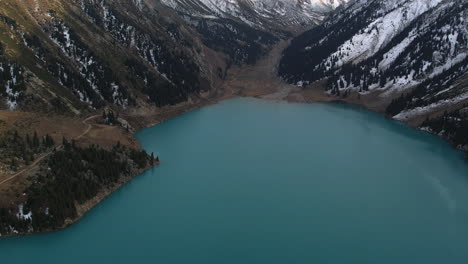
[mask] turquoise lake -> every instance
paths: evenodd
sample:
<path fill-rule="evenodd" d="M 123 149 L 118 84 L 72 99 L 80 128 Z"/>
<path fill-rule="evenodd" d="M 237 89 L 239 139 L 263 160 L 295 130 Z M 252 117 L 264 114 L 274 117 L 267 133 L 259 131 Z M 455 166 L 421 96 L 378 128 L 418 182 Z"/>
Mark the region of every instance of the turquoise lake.
<path fill-rule="evenodd" d="M 46 264 L 65 263 L 199 263 L 204 264 L 299 263 L 446 264 L 468 264 L 468 164 L 461 153 L 442 140 L 360 108 L 342 104 L 295 104 L 240 98 L 226 101 L 188 113 L 137 134 L 137 138 L 148 152 L 154 152 L 161 157 L 162 165 L 141 175 L 96 207 L 77 224 L 61 232 L 25 237 L 0 239 L 1 263 L 42 263 Z"/>

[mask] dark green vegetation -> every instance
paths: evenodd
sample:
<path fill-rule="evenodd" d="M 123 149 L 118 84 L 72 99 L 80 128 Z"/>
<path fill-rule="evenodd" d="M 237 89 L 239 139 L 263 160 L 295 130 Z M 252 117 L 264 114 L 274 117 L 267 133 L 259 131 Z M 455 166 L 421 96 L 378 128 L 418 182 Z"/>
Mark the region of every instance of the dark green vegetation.
<path fill-rule="evenodd" d="M 162 6 L 158 0 L 135 1 L 81 0 L 48 0 L 36 1 L 37 6 L 27 6 L 27 0 L 0 1 L 0 94 L 4 102 L 3 108 L 82 115 L 108 108 L 117 110 L 103 113 L 101 124 L 129 126 L 116 113 L 130 109 L 128 113 L 152 111 L 157 107 L 204 100 L 206 96 L 223 94 L 217 90 L 231 65 L 253 64 L 287 33 L 258 30 L 238 20 L 181 14 Z M 406 92 L 390 104 L 386 113 L 394 116 L 406 110 L 456 98 L 468 91 L 458 82 L 466 75 L 468 60 L 455 61 L 456 55 L 464 54 L 468 41 L 465 16 L 468 5 L 461 0 L 445 1 L 446 7 L 432 9 L 414 21 L 370 57 L 362 56 L 362 60 L 342 62 L 356 47 L 354 42 L 336 55 L 337 49 L 356 35 L 379 31 L 378 25 L 370 30 L 365 28 L 387 11 L 386 0 L 367 1 L 366 7 L 356 10 L 349 8 L 332 16 L 326 23 L 296 38 L 285 52 L 279 70 L 280 75 L 289 82 L 305 84 L 324 79 L 331 94 L 346 96 L 354 92 L 366 93 L 373 90 L 390 88 L 400 83 L 414 83 L 413 87 L 399 87 Z M 123 180 L 135 175 L 142 169 L 159 162 L 154 156 L 118 145 L 112 151 L 97 147 L 79 148 L 76 143 L 63 140 L 64 149 L 53 153 L 41 166 L 39 173 L 31 178 L 23 196 L 17 196 L 21 203 L 0 211 L 0 234 L 41 232 L 61 228 L 80 216 L 76 205 L 82 205 L 103 191 L 119 186 Z M 54 143 L 49 136 L 41 140 L 35 135 L 22 138 L 13 132 L 4 147 L 9 167 L 14 171 L 19 166 L 30 163 L 38 153 L 50 151 Z M 460 110 L 426 122 L 425 126 L 466 150 L 466 113 Z M 411 38 L 410 42 L 389 65 L 379 65 L 389 57 L 387 53 L 405 40 Z M 401 0 L 396 9 L 412 1 Z M 449 68 L 444 68 L 447 61 L 453 61 Z M 33 219 L 24 215 L 34 215 Z"/>
<path fill-rule="evenodd" d="M 367 8 L 361 10 L 352 16 L 348 16 L 346 11 L 331 16 L 325 23 L 314 28 L 293 39 L 290 45 L 284 52 L 279 68 L 279 75 L 289 82 L 296 83 L 299 81 L 307 81 L 312 82 L 325 77 L 330 74 L 321 63 L 325 59 L 337 50 L 339 46 L 345 42 L 358 32 L 363 27 L 368 25 L 375 17 L 375 12 L 381 8 L 381 4 L 377 1 L 373 1 Z"/>
<path fill-rule="evenodd" d="M 223 21 L 200 20 L 198 25 L 190 23 L 156 0 L 141 1 L 75 0 L 47 0 L 35 1 L 12 0 L 0 2 L 0 109 L 5 109 L 82 117 L 105 110 L 99 124 L 124 127 L 129 131 L 131 126 L 117 115 L 134 107 L 152 111 L 154 106 L 158 107 L 199 100 L 202 92 L 204 96 L 225 78 L 227 68 L 231 65 L 252 64 L 279 40 L 275 35 L 254 29 L 241 22 L 227 19 Z M 80 148 L 78 143 L 64 140 L 61 147 L 54 148 L 54 143 L 50 135 L 40 139 L 37 134 L 20 136 L 17 132 L 10 132 L 0 143 L 0 151 L 5 171 L 16 171 L 47 153 L 51 153 L 35 167 L 15 178 L 21 185 L 9 193 L 11 200 L 0 211 L 0 235 L 23 234 L 55 230 L 65 226 L 79 217 L 81 213 L 77 208 L 106 190 L 111 190 L 148 167 L 159 163 L 159 157 L 118 145 L 109 150 L 95 146 Z M 26 180 L 28 174 L 34 175 Z"/>
<path fill-rule="evenodd" d="M 263 55 L 267 52 L 269 46 L 279 41 L 279 38 L 269 33 L 255 29 L 247 25 L 228 19 L 206 19 L 193 17 L 191 19 L 195 25 L 195 27 L 202 37 L 203 43 L 207 46 L 227 54 L 230 58 L 232 63 L 237 64 L 241 64 L 245 63 L 249 64 L 253 64 Z"/>
<path fill-rule="evenodd" d="M 453 111 L 452 106 L 462 104 L 467 101 L 468 89 L 467 85 L 468 55 L 468 2 L 459 0 L 428 1 L 428 9 L 421 9 L 421 5 L 416 1 L 398 0 L 391 3 L 381 0 L 373 1 L 353 1 L 349 6 L 329 17 L 325 23 L 295 38 L 284 52 L 279 69 L 279 75 L 288 82 L 302 86 L 322 80 L 329 94 L 344 98 L 359 93 L 357 97 L 351 97 L 350 101 L 361 100 L 361 95 L 367 97 L 378 110 L 385 109 L 386 114 L 397 119 L 416 123 L 418 127 L 427 116 L 433 116 L 434 112 Z M 454 143 L 461 149 L 467 149 L 466 142 L 458 139 L 468 136 L 461 122 L 451 123 L 449 130 L 441 134 L 440 125 L 436 125 L 436 132 Z M 440 123 L 447 120 L 442 117 L 434 123 Z M 410 111 L 413 115 L 404 115 L 405 111 Z"/>
<path fill-rule="evenodd" d="M 188 97 L 209 89 L 211 85 L 206 72 L 202 72 L 200 68 L 217 67 L 223 72 L 226 65 L 212 65 L 213 61 L 207 61 L 204 47 L 194 29 L 187 25 L 174 14 L 164 8 L 156 1 L 151 1 L 143 8 L 132 1 L 75 1 L 71 0 L 59 1 L 46 0 L 38 2 L 38 8 L 29 8 L 20 1 L 0 2 L 0 43 L 3 48 L 0 57 L 0 80 L 1 94 L 10 108 L 29 111 L 75 112 L 92 108 L 100 108 L 109 104 L 124 108 L 131 106 L 151 105 L 162 106 L 175 104 L 186 101 Z M 17 80 L 6 90 L 8 80 Z M 28 78 L 24 78 L 27 71 Z"/>
<path fill-rule="evenodd" d="M 6 132 L 6 134 L 0 138 L 0 162 L 4 164 L 8 168 L 13 171 L 15 171 L 21 166 L 28 165 L 36 159 L 37 155 L 51 150 L 54 146 L 54 140 L 48 135 L 41 137 L 38 136 L 36 132 L 32 135 L 27 134 L 24 136 L 20 136 L 18 132 L 15 130 Z"/>
<path fill-rule="evenodd" d="M 125 64 L 132 69 L 137 68 L 136 73 L 140 73 L 142 80 L 146 82 L 146 87 L 142 90 L 159 106 L 167 104 L 166 102 L 173 103 L 181 102 L 186 100 L 189 94 L 200 91 L 200 79 L 199 81 L 200 70 L 191 53 L 182 49 L 173 50 L 174 41 L 181 45 L 184 49 L 189 49 L 193 48 L 194 40 L 185 38 L 181 31 L 181 26 L 174 22 L 167 23 L 155 15 L 144 12 L 149 18 L 162 24 L 163 30 L 171 37 L 171 41 L 166 40 L 161 38 L 159 34 L 153 33 L 151 28 L 137 20 L 131 19 L 127 12 L 131 12 L 136 16 L 143 12 L 139 9 L 122 7 L 122 5 L 103 5 L 100 3 L 89 2 L 85 1 L 83 8 L 84 12 L 88 15 L 91 20 L 103 30 L 112 36 L 116 42 L 129 49 L 135 49 L 134 51 L 139 60 L 132 59 L 128 60 Z M 153 69 L 159 72 L 159 78 L 163 77 L 159 85 L 157 82 L 158 75 L 150 71 Z M 147 89 L 148 86 L 159 87 L 159 89 Z"/>
<path fill-rule="evenodd" d="M 468 91 L 468 89 L 462 85 L 458 85 L 458 89 L 452 89 L 452 91 L 446 93 L 442 92 L 449 87 L 457 87 L 457 81 L 466 74 L 468 67 L 468 58 L 467 58 L 452 67 L 452 68 L 438 75 L 431 79 L 429 79 L 418 85 L 414 89 L 407 93 L 402 94 L 400 97 L 393 100 L 386 110 L 386 114 L 393 116 L 405 110 L 428 105 L 450 98 L 455 97 L 461 93 Z"/>
<path fill-rule="evenodd" d="M 84 0 L 80 1 L 68 0 L 60 1 L 46 0 L 37 2 L 37 7 L 32 8 L 17 0 L 0 3 L 0 43 L 8 52 L 1 56 L 0 63 L 10 70 L 1 70 L 0 94 L 5 100 L 6 106 L 20 110 L 65 113 L 76 113 L 112 105 L 119 108 L 174 105 L 186 101 L 191 97 L 197 98 L 201 92 L 209 91 L 226 76 L 226 69 L 233 64 L 252 64 L 280 39 L 273 34 L 255 29 L 242 22 L 228 19 L 215 20 L 194 17 L 187 20 L 155 0 L 142 2 L 126 1 Z M 17 80 L 7 90 L 5 80 Z M 284 32 L 276 34 L 286 36 Z"/>
<path fill-rule="evenodd" d="M 337 56 L 332 56 L 330 60 L 325 60 L 338 50 L 340 46 L 357 34 L 362 34 L 364 28 L 381 15 L 380 11 L 386 3 L 379 1 L 372 1 L 364 8 L 358 10 L 358 12 L 351 13 L 352 8 L 339 13 L 331 17 L 328 22 L 315 28 L 295 39 L 285 51 L 279 70 L 279 74 L 288 81 L 294 83 L 301 81 L 308 82 L 313 82 L 324 78 L 328 79 L 327 87 L 334 94 L 339 94 L 342 89 L 356 89 L 361 92 L 368 91 L 370 87 L 388 87 L 400 80 L 425 80 L 432 74 L 435 68 L 455 54 L 463 52 L 468 45 L 468 36 L 465 31 L 466 27 L 465 16 L 468 9 L 468 4 L 458 0 L 451 5 L 431 10 L 417 18 L 407 27 L 393 38 L 373 55 L 363 61 L 341 64 L 341 58 L 355 52 L 353 47 L 340 52 Z M 406 39 L 411 39 L 411 44 L 406 46 L 392 63 L 384 67 L 379 64 L 387 58 L 389 51 Z M 458 72 L 458 76 L 452 76 L 451 80 L 455 79 L 466 72 L 466 67 L 460 71 L 461 66 L 466 66 L 466 60 L 441 74 L 447 75 L 451 72 Z M 453 47 L 452 35 L 457 39 Z M 351 45 L 360 45 L 351 41 Z M 445 95 L 446 99 L 451 95 Z"/>
<path fill-rule="evenodd" d="M 165 165 L 148 171 L 113 195 L 75 226 L 62 232 L 18 238 L 1 238 L 2 263 L 93 264 L 159 263 L 181 264 L 283 264 L 287 263 L 362 264 L 465 264 L 468 257 L 468 228 L 466 217 L 468 206 L 468 165 L 457 151 L 438 138 L 415 130 L 358 107 L 342 104 L 296 104 L 249 98 L 236 98 L 206 107 L 139 132 L 136 137 L 147 150 L 164 153 Z"/>
<path fill-rule="evenodd" d="M 329 79 L 329 88 L 336 93 L 339 89 L 355 87 L 359 87 L 363 91 L 368 91 L 370 86 L 374 85 L 383 88 L 396 82 L 403 79 L 407 80 L 411 79 L 422 80 L 426 79 L 441 62 L 452 54 L 462 51 L 468 47 L 468 36 L 464 33 L 465 29 L 464 14 L 468 8 L 468 3 L 461 3 L 454 5 L 439 13 L 429 13 L 422 16 L 398 35 L 387 45 L 373 56 L 357 64 L 348 64 L 343 67 Z M 372 69 L 378 68 L 379 63 L 385 59 L 389 51 L 405 39 L 411 37 L 416 30 L 419 33 L 409 46 L 400 54 L 388 68 L 372 73 Z M 431 78 L 425 81 L 433 83 L 439 81 L 438 79 L 446 77 L 452 84 L 459 77 L 466 72 L 467 59 L 457 64 Z M 438 97 L 431 97 L 432 102 L 451 97 L 454 94 L 444 94 Z M 454 47 L 449 36 L 450 36 L 456 36 L 456 43 Z M 432 19 L 430 26 L 430 30 L 428 29 L 427 22 Z M 426 82 L 422 86 L 429 86 Z M 445 88 L 451 84 L 444 84 Z M 447 26 L 451 28 L 447 32 Z M 443 60 L 438 62 L 433 60 Z M 336 68 L 333 64 L 331 68 Z M 429 97 L 427 92 L 425 95 Z M 464 91 L 457 91 L 460 93 Z"/>
<path fill-rule="evenodd" d="M 25 87 L 22 67 L 18 64 L 12 61 L 5 56 L 4 48 L 0 41 L 0 93 L 1 97 L 5 98 L 7 105 L 10 109 L 15 109 L 17 102 L 21 100 Z M 3 21 L 12 25 L 16 25 L 13 22 L 4 17 L 3 16 Z"/>
<path fill-rule="evenodd" d="M 119 114 L 117 113 L 115 113 L 111 110 L 105 110 L 107 111 L 103 111 L 102 117 L 104 124 L 112 126 L 114 125 L 118 125 L 119 123 Z"/>
<path fill-rule="evenodd" d="M 437 118 L 427 119 L 421 126 L 431 132 L 435 134 L 440 135 L 447 139 L 452 143 L 457 146 L 461 148 L 468 145 L 468 106 L 465 105 L 464 107 L 458 110 L 448 113 L 444 113 L 444 115 Z M 468 148 L 465 148 L 466 154 L 468 159 Z"/>
<path fill-rule="evenodd" d="M 63 142 L 64 148 L 52 154 L 47 160 L 42 163 L 40 171 L 34 176 L 30 178 L 31 184 L 24 192 L 24 202 L 17 208 L 0 208 L 0 231 L 1 235 L 18 233 L 23 234 L 37 232 L 52 231 L 63 227 L 78 217 L 77 205 L 82 205 L 99 194 L 102 190 L 115 188 L 122 181 L 136 175 L 153 162 L 152 158 L 143 151 L 133 150 L 118 144 L 111 150 L 107 150 L 94 146 L 83 148 L 76 146 L 75 141 L 69 142 L 65 138 Z M 34 217 L 23 217 L 29 214 Z"/>

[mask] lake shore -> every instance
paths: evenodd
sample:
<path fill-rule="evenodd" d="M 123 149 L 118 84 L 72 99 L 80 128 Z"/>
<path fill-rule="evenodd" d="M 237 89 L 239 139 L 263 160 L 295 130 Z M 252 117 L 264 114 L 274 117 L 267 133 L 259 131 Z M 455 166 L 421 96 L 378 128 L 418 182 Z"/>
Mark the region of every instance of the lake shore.
<path fill-rule="evenodd" d="M 63 230 L 77 223 L 93 209 L 116 191 L 117 191 L 129 183 L 134 179 L 146 171 L 155 167 L 148 166 L 144 169 L 140 170 L 129 177 L 123 177 L 114 185 L 99 192 L 93 199 L 89 200 L 83 204 L 76 204 L 77 212 L 78 213 L 76 218 L 67 220 L 64 226 L 46 231 L 22 233 L 3 235 L 1 237 L 7 237 L 24 236 L 47 233 L 55 232 Z M 139 130 L 155 126 L 173 118 L 209 105 L 215 104 L 221 101 L 237 97 L 237 95 L 230 94 L 229 96 L 223 96 L 216 100 L 204 100 L 192 105 L 181 107 L 179 106 L 176 110 L 165 112 L 165 114 L 158 113 L 152 117 L 154 119 L 146 119 L 146 122 L 140 122 L 134 124 Z M 306 103 L 310 104 L 315 103 L 346 103 L 363 107 L 371 111 L 382 113 L 371 108 L 366 107 L 366 105 L 352 102 L 329 96 L 325 94 L 317 94 L 317 96 L 311 96 L 306 99 L 308 100 L 296 100 L 297 97 L 287 98 L 276 97 L 276 93 L 259 96 L 239 96 L 242 97 L 254 97 L 265 100 L 282 101 L 292 103 Z M 458 149 L 468 154 L 467 150 Z M 418 128 L 406 123 L 410 126 L 419 130 Z"/>
<path fill-rule="evenodd" d="M 457 106 L 468 103 L 468 99 L 455 105 L 436 109 L 423 115 L 417 115 L 400 120 L 398 120 L 391 116 L 386 115 L 386 109 L 392 100 L 399 97 L 402 93 L 392 93 L 386 94 L 389 90 L 382 90 L 378 89 L 370 92 L 364 93 L 353 92 L 345 97 L 336 96 L 329 94 L 326 90 L 326 81 L 319 81 L 304 87 L 300 87 L 287 83 L 277 76 L 277 73 L 283 50 L 289 45 L 289 41 L 286 40 L 279 43 L 272 48 L 271 52 L 259 60 L 255 65 L 236 68 L 230 70 L 226 81 L 224 85 L 224 90 L 237 91 L 234 93 L 240 96 L 253 97 L 277 101 L 285 101 L 295 103 L 319 103 L 340 102 L 360 106 L 383 115 L 387 118 L 404 123 L 411 127 L 419 130 L 422 123 L 428 118 L 434 118 L 442 116 L 445 111 L 450 111 Z M 443 138 L 451 144 L 457 149 L 465 153 L 468 160 L 468 146 L 462 147 L 458 146 L 443 136 L 432 133 L 432 134 Z"/>
<path fill-rule="evenodd" d="M 103 189 L 95 196 L 91 199 L 82 204 L 74 203 L 77 211 L 77 216 L 73 218 L 66 219 L 65 224 L 58 228 L 49 229 L 47 230 L 27 232 L 14 232 L 10 234 L 1 234 L 0 238 L 17 237 L 34 235 L 50 233 L 58 232 L 63 230 L 77 223 L 81 220 L 93 209 L 108 198 L 112 194 L 122 188 L 129 183 L 138 176 L 149 170 L 156 168 L 160 164 L 155 164 L 153 165 L 149 165 L 142 169 L 136 171 L 130 175 L 126 176 L 121 176 L 119 180 L 114 184 Z"/>
<path fill-rule="evenodd" d="M 0 240 L 0 247 L 7 253 L 5 261 L 10 262 L 23 252 L 29 252 L 26 260 L 40 257 L 45 263 L 55 263 L 72 255 L 71 263 L 90 262 L 103 262 L 126 263 L 138 256 L 145 260 L 167 263 L 222 263 L 228 255 L 231 263 L 237 262 L 262 263 L 285 263 L 318 260 L 309 254 L 313 249 L 327 260 L 336 256 L 333 250 L 368 259 L 370 246 L 376 262 L 384 256 L 393 257 L 397 251 L 400 257 L 391 259 L 388 263 L 404 260 L 411 254 L 423 263 L 435 258 L 427 255 L 427 248 L 436 245 L 437 263 L 451 255 L 456 248 L 460 260 L 466 259 L 466 249 L 458 247 L 466 240 L 463 213 L 466 209 L 467 186 L 466 175 L 468 168 L 458 153 L 442 140 L 388 120 L 375 113 L 348 105 L 331 103 L 299 104 L 246 98 L 228 100 L 176 118 L 166 123 L 139 132 L 135 135 L 148 152 L 160 152 L 164 158 L 162 167 L 147 172 L 113 195 L 75 225 L 61 233 Z M 333 251 L 322 250 L 323 241 L 330 241 L 325 246 Z M 419 221 L 428 217 L 434 221 Z M 356 244 L 356 239 L 366 242 Z"/>
<path fill-rule="evenodd" d="M 282 50 L 288 45 L 288 41 L 284 41 L 273 47 L 272 51 L 253 66 L 234 67 L 229 70 L 228 76 L 223 84 L 206 95 L 200 96 L 193 96 L 186 102 L 176 105 L 159 108 L 153 107 L 128 109 L 128 112 L 122 113 L 122 117 L 137 131 L 157 125 L 188 112 L 229 99 L 237 97 L 253 97 L 266 100 L 283 101 L 294 103 L 327 103 L 338 102 L 351 104 L 364 107 L 369 110 L 385 115 L 385 108 L 391 98 L 384 98 L 379 96 L 380 92 L 365 94 L 354 93 L 345 98 L 336 97 L 326 93 L 324 83 L 319 82 L 304 88 L 285 83 L 276 74 Z M 147 170 L 152 168 L 148 167 L 129 177 L 124 177 L 115 185 L 102 191 L 92 199 L 81 205 L 77 205 L 78 216 L 74 219 L 69 219 L 63 227 L 39 233 L 53 232 L 62 230 L 76 223 L 91 210 L 113 193 Z M 402 122 L 416 129 L 423 120 L 407 120 Z M 3 237 L 29 235 L 38 233 L 32 232 L 30 233 L 3 235 Z M 468 149 L 458 149 L 468 154 Z M 133 134 L 132 139 L 136 141 Z M 394 118 L 385 116 L 390 119 Z"/>

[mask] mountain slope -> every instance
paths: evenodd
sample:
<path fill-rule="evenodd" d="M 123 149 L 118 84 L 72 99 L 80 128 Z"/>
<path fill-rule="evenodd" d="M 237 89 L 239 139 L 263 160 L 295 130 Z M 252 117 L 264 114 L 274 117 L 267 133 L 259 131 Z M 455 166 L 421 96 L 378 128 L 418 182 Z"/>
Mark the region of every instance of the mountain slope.
<path fill-rule="evenodd" d="M 133 113 L 146 124 L 161 120 L 173 110 L 185 110 L 204 96 L 208 97 L 225 73 L 227 56 L 213 51 L 202 43 L 198 33 L 175 13 L 155 0 L 136 1 L 83 0 L 10 0 L 0 2 L 0 214 L 0 236 L 19 235 L 59 230 L 71 224 L 110 193 L 146 169 L 157 164 L 157 159 L 140 150 L 131 133 L 136 122 L 128 122 L 123 115 Z M 152 114 L 159 115 L 154 120 Z"/>
<path fill-rule="evenodd" d="M 463 123 L 467 118 L 463 109 L 468 101 L 467 71 L 468 59 L 468 2 L 460 0 L 394 0 L 390 1 L 372 0 L 358 0 L 353 2 L 345 9 L 333 15 L 323 24 L 307 32 L 293 40 L 291 45 L 284 52 L 278 74 L 284 79 L 299 86 L 304 86 L 325 80 L 328 93 L 345 99 L 354 93 L 359 94 L 353 102 L 359 102 L 361 96 L 386 109 L 386 113 L 396 119 L 419 125 L 425 120 L 424 129 L 429 130 L 430 119 L 438 120 L 446 110 L 445 116 L 460 116 L 460 124 L 450 126 L 452 130 L 465 131 Z M 435 132 L 450 138 L 447 131 L 440 131 L 440 126 Z M 460 148 L 464 148 L 465 143 L 460 143 Z"/>
<path fill-rule="evenodd" d="M 334 9 L 345 4 L 347 0 L 268 0 L 236 0 L 232 1 L 218 0 L 161 0 L 164 4 L 176 11 L 187 23 L 197 30 L 206 46 L 228 55 L 230 59 L 229 64 L 253 64 L 268 51 L 270 46 L 282 39 L 292 37 L 291 32 L 301 30 L 305 27 L 309 28 L 319 22 Z"/>
<path fill-rule="evenodd" d="M 123 108 L 146 105 L 165 106 L 187 101 L 190 96 L 211 90 L 224 78 L 226 69 L 233 64 L 252 64 L 268 51 L 269 47 L 290 34 L 280 26 L 272 26 L 278 23 L 285 25 L 295 24 L 288 18 L 294 18 L 293 12 L 301 22 L 310 22 L 317 12 L 322 15 L 345 2 L 332 0 L 308 1 L 225 1 L 203 0 L 165 1 L 165 5 L 158 0 L 120 1 L 104 0 L 43 0 L 13 0 L 0 2 L 0 58 L 2 79 L 0 92 L 4 109 L 31 111 L 48 111 L 78 113 L 111 105 Z M 268 27 L 257 27 L 256 22 L 268 24 Z M 167 7 L 168 5 L 175 8 L 178 13 Z"/>
<path fill-rule="evenodd" d="M 189 95 L 210 89 L 213 77 L 211 73 L 216 70 L 221 74 L 224 69 L 223 63 L 216 60 L 215 53 L 204 46 L 196 33 L 177 16 L 157 1 L 134 1 L 78 0 L 54 1 L 14 0 L 16 1 L 0 2 L 0 42 L 2 49 L 0 50 L 2 81 L 1 90 L 5 108 L 26 110 L 35 105 L 35 109 L 65 111 L 78 113 L 81 109 L 98 108 L 108 104 L 124 107 L 151 104 L 162 106 L 186 101 Z"/>
<path fill-rule="evenodd" d="M 312 24 L 321 22 L 328 13 L 341 5 L 345 4 L 349 0 L 236 0 L 232 1 L 218 0 L 163 0 L 164 3 L 178 11 L 193 16 L 208 18 L 231 18 L 238 19 L 249 25 L 263 30 L 285 28 L 289 28 L 300 25 L 305 26 L 309 26 Z"/>

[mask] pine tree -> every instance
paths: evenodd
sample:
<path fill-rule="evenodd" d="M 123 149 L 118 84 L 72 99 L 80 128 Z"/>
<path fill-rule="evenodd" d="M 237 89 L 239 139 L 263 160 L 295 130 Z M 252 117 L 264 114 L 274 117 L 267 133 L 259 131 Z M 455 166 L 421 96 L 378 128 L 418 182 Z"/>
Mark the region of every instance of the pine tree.
<path fill-rule="evenodd" d="M 24 154 L 24 159 L 26 167 L 27 166 L 29 165 L 31 160 L 30 156 L 27 152 Z"/>
<path fill-rule="evenodd" d="M 71 149 L 71 145 L 65 137 L 63 137 L 62 142 L 62 143 L 64 147 L 65 151 L 70 151 Z"/>
<path fill-rule="evenodd" d="M 29 134 L 26 134 L 26 142 L 28 147 L 31 148 L 32 146 L 32 142 L 30 137 Z"/>
<path fill-rule="evenodd" d="M 16 171 L 18 167 L 18 163 L 16 159 L 17 158 L 13 158 L 11 159 L 11 163 L 10 165 L 12 170 Z"/>
<path fill-rule="evenodd" d="M 39 148 L 40 144 L 40 142 L 36 131 L 34 132 L 33 141 L 33 148 L 35 149 Z"/>
<path fill-rule="evenodd" d="M 385 74 L 382 72 L 381 71 L 380 78 L 380 86 L 381 88 L 385 87 L 385 86 L 387 82 L 387 80 Z"/>
<path fill-rule="evenodd" d="M 13 133 L 13 142 L 18 143 L 20 139 L 20 137 L 17 131 L 15 130 Z"/>
<path fill-rule="evenodd" d="M 47 134 L 45 140 L 46 138 L 45 142 L 46 140 L 46 147 L 48 148 L 52 147 L 55 143 L 53 139 L 50 135 Z"/>

